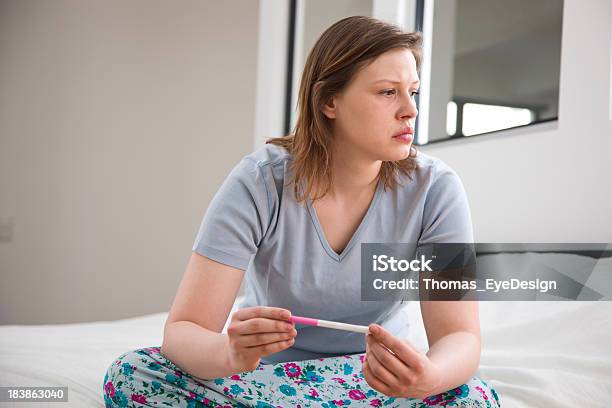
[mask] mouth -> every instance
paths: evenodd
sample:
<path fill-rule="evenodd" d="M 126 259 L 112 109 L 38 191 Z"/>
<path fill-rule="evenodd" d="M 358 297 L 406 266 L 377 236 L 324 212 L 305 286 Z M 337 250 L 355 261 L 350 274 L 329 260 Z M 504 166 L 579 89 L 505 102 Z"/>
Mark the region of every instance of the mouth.
<path fill-rule="evenodd" d="M 414 128 L 412 127 L 405 127 L 394 135 L 393 137 L 396 137 L 408 134 L 414 134 Z"/>
<path fill-rule="evenodd" d="M 399 139 L 397 140 L 408 142 L 412 142 L 414 133 L 414 128 L 408 127 L 406 127 L 393 136 L 394 139 Z"/>

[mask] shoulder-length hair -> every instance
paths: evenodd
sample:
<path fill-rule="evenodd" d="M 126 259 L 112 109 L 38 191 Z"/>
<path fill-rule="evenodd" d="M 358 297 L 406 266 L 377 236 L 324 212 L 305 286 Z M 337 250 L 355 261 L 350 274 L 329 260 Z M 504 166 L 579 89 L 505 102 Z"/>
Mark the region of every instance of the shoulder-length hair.
<path fill-rule="evenodd" d="M 367 16 L 353 16 L 342 19 L 330 26 L 319 38 L 308 55 L 303 72 L 299 89 L 298 103 L 298 116 L 292 133 L 286 136 L 269 139 L 266 143 L 282 146 L 293 156 L 290 166 L 292 171 L 295 197 L 298 203 L 310 198 L 315 200 L 326 195 L 332 184 L 331 165 L 331 122 L 322 112 L 321 108 L 330 97 L 343 90 L 357 72 L 385 52 L 395 49 L 409 49 L 413 54 L 419 72 L 422 59 L 422 34 L 418 32 L 406 33 L 396 26 Z M 378 177 L 384 182 L 384 188 L 394 189 L 399 182 L 398 175 L 401 171 L 411 179 L 410 173 L 417 168 L 416 156 L 418 151 L 411 145 L 409 157 L 400 161 L 383 161 Z"/>

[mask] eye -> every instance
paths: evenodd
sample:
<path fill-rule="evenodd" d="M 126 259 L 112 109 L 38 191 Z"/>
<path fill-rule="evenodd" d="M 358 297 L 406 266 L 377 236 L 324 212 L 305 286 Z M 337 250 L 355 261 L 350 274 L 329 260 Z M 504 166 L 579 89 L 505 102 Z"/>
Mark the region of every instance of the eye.
<path fill-rule="evenodd" d="M 395 89 L 389 89 L 379 92 L 382 94 L 386 96 L 390 96 L 395 94 Z"/>
<path fill-rule="evenodd" d="M 386 96 L 391 96 L 396 94 L 396 90 L 394 89 L 388 89 L 380 92 L 380 94 L 382 94 Z M 419 94 L 419 91 L 412 91 L 411 93 L 411 97 L 414 97 Z"/>

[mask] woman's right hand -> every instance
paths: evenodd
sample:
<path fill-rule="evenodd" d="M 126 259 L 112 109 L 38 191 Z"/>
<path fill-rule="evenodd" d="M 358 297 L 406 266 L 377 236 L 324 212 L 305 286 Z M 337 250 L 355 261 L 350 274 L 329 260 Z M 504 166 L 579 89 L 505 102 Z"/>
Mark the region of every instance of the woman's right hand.
<path fill-rule="evenodd" d="M 260 362 L 260 358 L 286 349 L 292 346 L 297 333 L 293 323 L 289 319 L 292 314 L 286 309 L 262 306 L 256 306 L 237 310 L 232 316 L 227 331 L 229 339 L 229 356 L 231 367 L 239 372 L 255 370 Z"/>

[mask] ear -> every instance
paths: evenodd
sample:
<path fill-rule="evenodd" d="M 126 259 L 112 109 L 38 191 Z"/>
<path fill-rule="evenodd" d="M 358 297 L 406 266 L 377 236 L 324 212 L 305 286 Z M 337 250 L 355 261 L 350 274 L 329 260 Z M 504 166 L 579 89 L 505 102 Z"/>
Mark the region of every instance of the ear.
<path fill-rule="evenodd" d="M 336 117 L 336 109 L 335 98 L 331 97 L 321 108 L 322 111 L 325 116 L 330 119 L 335 119 Z"/>
<path fill-rule="evenodd" d="M 321 106 L 321 110 L 326 117 L 330 119 L 335 119 L 336 117 L 336 109 L 335 98 L 331 97 Z M 323 84 L 323 83 L 324 82 L 320 81 L 314 85 L 315 94 Z"/>

